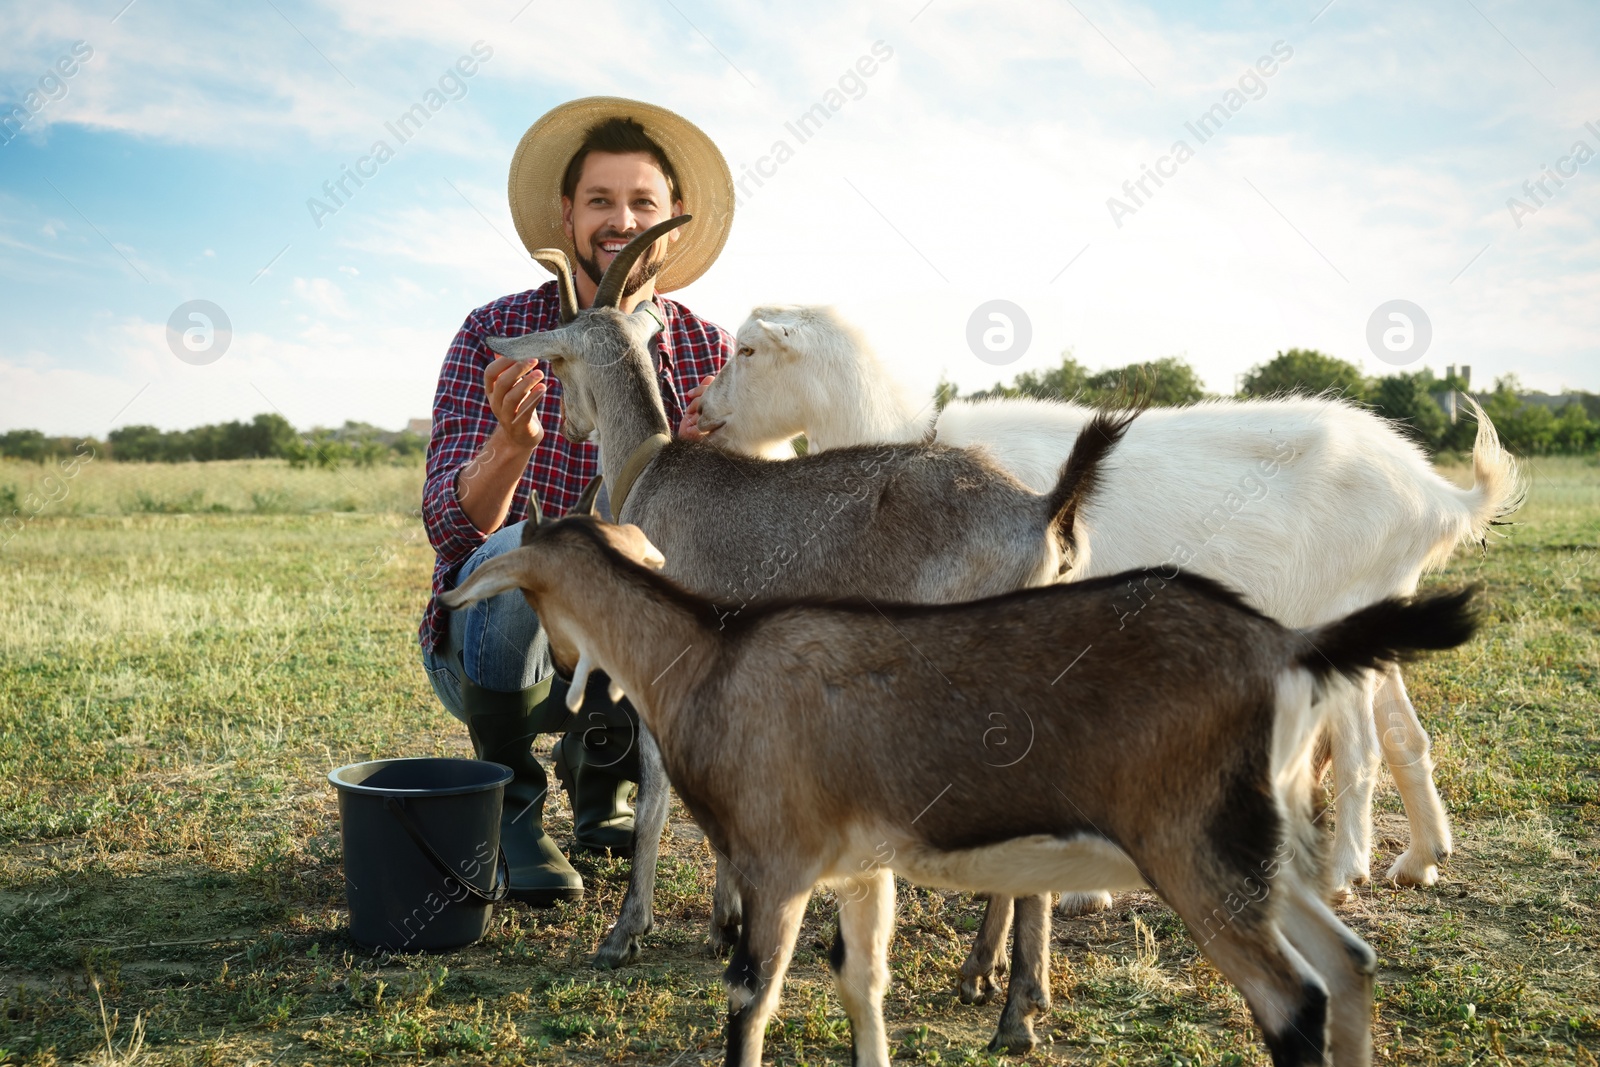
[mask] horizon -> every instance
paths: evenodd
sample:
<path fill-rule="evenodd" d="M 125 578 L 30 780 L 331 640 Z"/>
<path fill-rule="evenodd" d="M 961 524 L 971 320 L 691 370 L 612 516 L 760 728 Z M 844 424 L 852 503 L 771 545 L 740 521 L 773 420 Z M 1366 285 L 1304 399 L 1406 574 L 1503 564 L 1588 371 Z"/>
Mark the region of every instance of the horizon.
<path fill-rule="evenodd" d="M 411 423 L 431 422 L 431 415 L 407 417 L 401 425 L 389 426 L 352 418 L 333 423 L 319 423 L 293 429 L 302 435 L 322 431 L 337 431 L 353 427 L 364 428 L 387 434 L 420 433 Z M 1599 395 L 1595 391 L 1570 388 L 1555 392 L 1532 389 L 1519 381 L 1518 395 L 1524 397 L 1560 398 Z M 229 422 L 249 423 L 253 418 L 274 413 L 260 410 L 234 419 L 178 426 L 155 426 L 164 433 L 185 432 Z M 1409 368 L 1396 368 L 1397 372 L 1409 374 L 1424 371 L 1430 373 L 1441 385 L 1457 370 L 1472 372 L 1470 367 L 1446 367 L 1442 373 L 1436 373 L 1427 363 Z M 1497 382 L 1472 384 L 1462 392 L 1479 399 L 1492 395 L 1499 388 Z M 980 391 L 1015 383 L 1015 375 L 1010 382 L 998 381 L 969 390 L 961 390 L 954 399 L 965 399 Z M 1270 399 L 1266 397 L 1247 397 L 1237 393 L 1208 392 L 1201 400 L 1234 399 Z M 67 434 L 45 434 L 50 438 L 91 440 L 93 435 Z M 1130 364 L 1118 367 L 1084 368 L 1092 374 L 1126 369 Z M 0 433 L 35 430 L 33 426 L 0 427 Z M 126 422 L 114 429 L 154 426 L 149 423 Z M 1343 397 L 1353 403 L 1362 404 L 1368 402 L 1358 397 Z M 1070 350 L 1061 354 L 1061 361 L 1074 358 Z M 1441 389 L 1430 393 L 1436 397 L 1447 390 Z M 1235 378 L 1242 378 L 1247 372 L 1239 372 Z M 1259 369 L 1262 364 L 1252 366 L 1251 370 Z M 1049 369 L 1042 365 L 1034 370 Z M 1377 379 L 1373 376 L 1368 376 L 1369 382 Z"/>
<path fill-rule="evenodd" d="M 528 125 L 557 102 L 594 94 L 657 102 L 688 117 L 722 147 L 740 197 L 723 257 L 700 282 L 670 296 L 731 331 L 760 303 L 831 303 L 863 330 L 898 379 L 928 391 L 943 377 L 968 392 L 1055 364 L 1064 349 L 1089 366 L 1114 367 L 1175 355 L 1192 363 L 1211 393 L 1231 394 L 1238 374 L 1288 348 L 1314 348 L 1371 375 L 1466 363 L 1483 383 L 1514 373 L 1529 392 L 1600 391 L 1600 246 L 1594 186 L 1600 178 L 1600 95 L 1593 90 L 1600 10 L 1569 0 L 1547 10 L 1438 1 L 1402 10 L 1351 0 L 1297 4 L 1031 3 L 995 12 L 973 0 L 927 0 L 769 12 L 710 4 L 592 11 L 594 38 L 628 42 L 630 63 L 550 42 L 547 15 L 517 0 L 485 8 L 306 0 L 225 12 L 126 0 L 77 0 L 0 15 L 0 271 L 8 278 L 0 363 L 0 427 L 99 437 L 130 423 L 175 430 L 277 412 L 296 426 L 397 425 L 427 415 L 447 345 L 472 309 L 548 280 L 516 238 L 504 190 L 512 151 Z"/>

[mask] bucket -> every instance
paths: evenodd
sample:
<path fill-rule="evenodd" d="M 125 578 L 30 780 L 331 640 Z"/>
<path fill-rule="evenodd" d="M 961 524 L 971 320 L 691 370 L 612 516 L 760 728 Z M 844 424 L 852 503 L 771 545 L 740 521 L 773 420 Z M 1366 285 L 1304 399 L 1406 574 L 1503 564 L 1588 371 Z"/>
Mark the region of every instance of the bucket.
<path fill-rule="evenodd" d="M 475 760 L 443 758 L 400 758 L 350 764 L 333 770 L 327 777 L 338 792 L 345 873 L 352 939 L 370 951 L 394 953 L 453 950 L 476 942 L 486 931 L 494 904 L 506 898 L 509 876 L 499 839 L 504 790 L 514 773 L 501 764 Z"/>

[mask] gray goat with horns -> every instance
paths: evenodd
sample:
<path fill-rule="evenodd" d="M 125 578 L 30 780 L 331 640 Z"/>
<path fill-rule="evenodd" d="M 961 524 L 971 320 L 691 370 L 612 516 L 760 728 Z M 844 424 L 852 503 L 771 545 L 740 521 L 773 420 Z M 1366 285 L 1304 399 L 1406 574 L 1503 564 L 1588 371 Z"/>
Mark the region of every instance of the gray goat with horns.
<path fill-rule="evenodd" d="M 625 279 L 643 251 L 690 216 L 680 216 L 656 225 L 633 239 L 606 270 L 591 308 L 578 310 L 566 255 L 550 248 L 533 254 L 558 276 L 565 324 L 548 332 L 485 340 L 494 352 L 521 360 L 545 359 L 562 387 L 562 432 L 570 441 L 596 440 L 614 517 L 638 525 L 666 556 L 666 574 L 735 615 L 751 603 L 778 598 L 848 596 L 916 603 L 950 603 L 1056 582 L 1076 565 L 1073 532 L 1077 508 L 1093 487 L 1095 470 L 1135 415 L 1100 415 L 1082 434 L 1050 494 L 1035 494 L 981 451 L 907 444 L 845 448 L 782 462 L 732 454 L 702 441 L 672 440 L 646 345 L 659 323 L 648 311 L 620 311 Z M 618 920 L 600 947 L 594 963 L 614 967 L 637 957 L 640 937 L 649 931 L 659 840 L 667 818 L 669 783 L 648 729 L 640 737 L 641 772 L 630 883 Z M 1032 1016 L 1048 1003 L 1048 990 L 1013 980 L 995 1042 L 1016 1050 L 1033 1047 Z M 742 920 L 738 887 L 719 861 L 711 935 L 714 950 L 731 948 Z M 569 700 L 580 700 L 592 662 L 577 660 Z M 1023 936 L 1016 948 L 1043 954 L 1046 947 Z M 665 647 L 676 636 L 664 633 L 649 638 Z M 1014 968 L 1014 973 L 1036 974 L 1038 964 Z M 924 665 L 935 678 L 939 663 Z"/>
<path fill-rule="evenodd" d="M 1320 628 L 1288 630 L 1209 579 L 1179 576 L 1131 628 L 1110 628 L 1125 575 L 1013 592 L 973 603 L 936 606 L 804 601 L 757 608 L 734 620 L 655 572 L 666 562 L 638 528 L 582 517 L 526 528 L 521 548 L 490 561 L 445 599 L 454 606 L 519 588 L 546 624 L 558 667 L 600 666 L 635 702 L 688 809 L 738 874 L 745 912 L 740 938 L 724 976 L 730 1002 L 725 1060 L 729 1067 L 756 1067 L 811 891 L 819 881 L 839 889 L 839 930 L 830 958 L 860 1067 L 889 1067 L 883 1006 L 896 872 L 920 884 L 1017 894 L 1155 887 L 1250 1006 L 1276 1067 L 1369 1065 L 1375 954 L 1326 906 L 1325 837 L 1315 825 L 1314 751 L 1329 705 L 1322 691 L 1417 650 L 1455 647 L 1473 632 L 1468 590 L 1412 601 L 1389 599 Z M 973 736 L 1000 704 L 1029 738 L 1028 754 L 1004 767 L 981 759 Z M 1090 640 L 1095 652 L 1068 672 L 1058 668 Z M 921 656 L 940 657 L 949 677 L 929 671 Z M 1154 775 L 1161 788 L 1127 788 Z"/>

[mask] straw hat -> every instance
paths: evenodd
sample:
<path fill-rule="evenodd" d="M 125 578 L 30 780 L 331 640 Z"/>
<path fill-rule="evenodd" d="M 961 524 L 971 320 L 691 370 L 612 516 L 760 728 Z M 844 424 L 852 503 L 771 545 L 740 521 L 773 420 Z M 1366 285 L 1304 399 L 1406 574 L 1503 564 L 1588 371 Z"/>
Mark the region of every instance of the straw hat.
<path fill-rule="evenodd" d="M 562 225 L 561 182 L 566 168 L 592 127 L 611 118 L 630 118 L 639 123 L 649 137 L 659 145 L 676 171 L 684 212 L 694 215 L 694 223 L 682 230 L 655 282 L 658 293 L 681 289 L 700 277 L 715 261 L 727 239 L 733 219 L 735 198 L 731 174 L 721 153 L 706 134 L 683 117 L 658 106 L 616 97 L 589 97 L 562 104 L 538 119 L 524 134 L 511 162 L 508 191 L 511 213 L 520 238 L 529 251 L 551 247 L 572 250 Z"/>

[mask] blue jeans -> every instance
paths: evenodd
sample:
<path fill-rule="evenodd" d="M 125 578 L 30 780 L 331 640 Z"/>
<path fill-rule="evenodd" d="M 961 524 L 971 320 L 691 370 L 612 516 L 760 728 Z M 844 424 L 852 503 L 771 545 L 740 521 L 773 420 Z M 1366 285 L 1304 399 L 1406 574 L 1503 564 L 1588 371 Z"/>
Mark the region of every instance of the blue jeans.
<path fill-rule="evenodd" d="M 520 590 L 515 589 L 478 602 L 462 610 L 449 612 L 447 635 L 434 652 L 423 651 L 423 664 L 433 688 L 444 707 L 460 720 L 466 722 L 461 695 L 461 675 L 464 669 L 469 681 L 485 689 L 513 693 L 533 687 L 554 673 L 546 634 Z M 458 585 L 487 561 L 519 547 L 524 524 L 520 522 L 495 531 L 462 565 L 456 579 Z"/>

